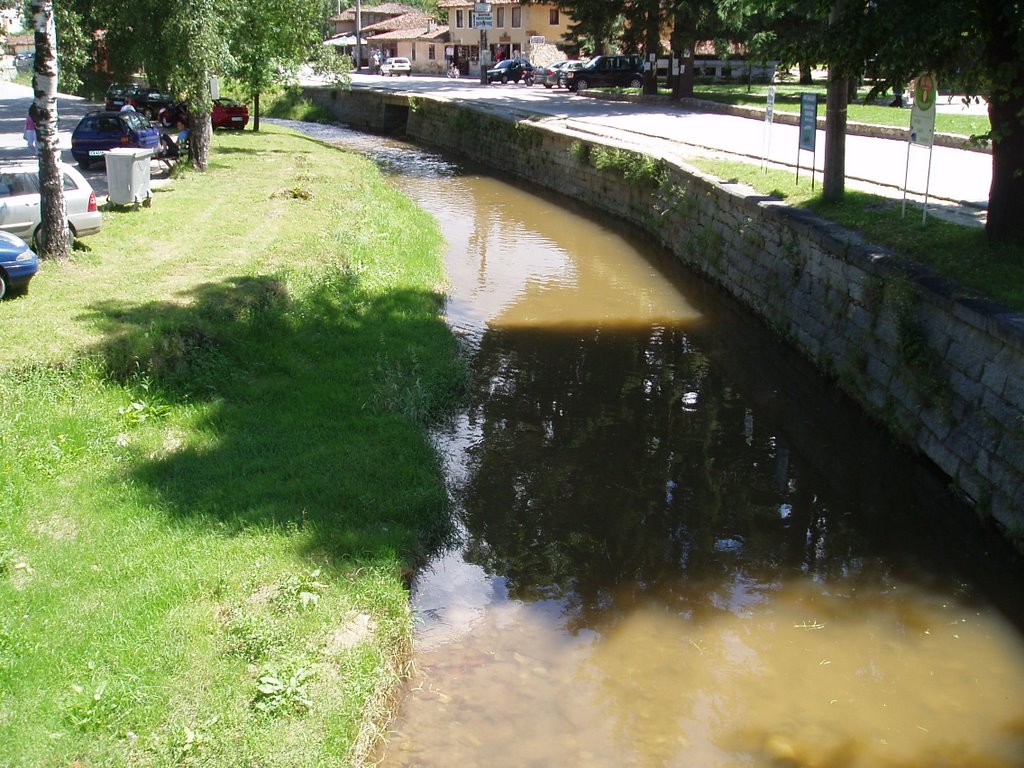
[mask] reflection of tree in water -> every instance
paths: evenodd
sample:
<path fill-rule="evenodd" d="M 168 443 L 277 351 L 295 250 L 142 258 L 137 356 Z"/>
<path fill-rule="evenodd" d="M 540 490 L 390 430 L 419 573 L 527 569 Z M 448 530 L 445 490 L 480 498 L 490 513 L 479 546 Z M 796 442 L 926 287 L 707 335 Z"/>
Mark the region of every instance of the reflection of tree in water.
<path fill-rule="evenodd" d="M 749 367 L 715 358 L 722 350 L 703 351 L 681 330 L 559 332 L 530 329 L 491 331 L 482 339 L 474 362 L 477 380 L 470 416 L 483 436 L 470 459 L 471 472 L 461 500 L 469 539 L 465 558 L 506 577 L 513 598 L 564 598 L 577 626 L 589 624 L 588 614 L 630 595 L 676 590 L 688 609 L 722 607 L 742 580 L 771 584 L 786 574 L 825 578 L 853 576 L 866 570 L 886 582 L 891 565 L 876 558 L 878 552 L 916 547 L 907 532 L 916 520 L 913 483 L 888 483 L 877 472 L 901 473 L 900 464 L 876 468 L 877 457 L 859 455 L 861 435 L 849 434 L 845 457 L 814 455 L 831 429 L 852 430 L 846 423 L 794 424 L 819 406 L 800 391 L 777 397 L 780 387 L 802 386 L 775 376 L 755 359 Z"/>

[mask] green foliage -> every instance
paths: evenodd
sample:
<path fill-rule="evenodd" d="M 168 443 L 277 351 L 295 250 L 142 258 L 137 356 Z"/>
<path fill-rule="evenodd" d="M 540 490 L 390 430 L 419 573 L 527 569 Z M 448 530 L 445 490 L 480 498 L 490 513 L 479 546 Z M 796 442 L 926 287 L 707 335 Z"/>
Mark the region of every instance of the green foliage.
<path fill-rule="evenodd" d="M 590 160 L 595 168 L 620 175 L 628 184 L 639 187 L 659 188 L 668 176 L 663 162 L 656 158 L 621 149 L 596 146 L 591 149 Z"/>

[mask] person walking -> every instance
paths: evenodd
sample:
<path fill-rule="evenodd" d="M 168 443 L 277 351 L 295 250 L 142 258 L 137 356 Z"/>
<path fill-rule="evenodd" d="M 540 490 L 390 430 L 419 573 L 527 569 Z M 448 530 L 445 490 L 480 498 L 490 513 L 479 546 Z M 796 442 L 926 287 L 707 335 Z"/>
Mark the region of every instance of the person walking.
<path fill-rule="evenodd" d="M 36 127 L 30 113 L 26 117 L 24 136 L 29 149 L 36 153 L 38 148 Z"/>

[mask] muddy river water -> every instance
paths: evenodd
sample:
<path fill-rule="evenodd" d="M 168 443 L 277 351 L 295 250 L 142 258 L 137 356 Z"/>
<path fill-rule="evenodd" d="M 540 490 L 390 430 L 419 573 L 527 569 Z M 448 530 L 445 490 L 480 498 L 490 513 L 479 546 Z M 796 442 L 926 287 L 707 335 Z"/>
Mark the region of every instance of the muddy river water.
<path fill-rule="evenodd" d="M 438 432 L 462 538 L 461 547 L 438 556 L 415 580 L 413 602 L 419 624 L 413 675 L 380 758 L 385 768 L 515 767 L 920 766 L 1023 766 L 1024 755 L 1024 580 L 999 542 L 988 538 L 938 474 L 894 448 L 878 428 L 745 312 L 628 229 L 559 198 L 411 146 L 332 128 L 320 135 L 377 159 L 404 191 L 438 218 L 448 242 L 448 322 L 466 340 L 474 383 L 467 408 Z"/>

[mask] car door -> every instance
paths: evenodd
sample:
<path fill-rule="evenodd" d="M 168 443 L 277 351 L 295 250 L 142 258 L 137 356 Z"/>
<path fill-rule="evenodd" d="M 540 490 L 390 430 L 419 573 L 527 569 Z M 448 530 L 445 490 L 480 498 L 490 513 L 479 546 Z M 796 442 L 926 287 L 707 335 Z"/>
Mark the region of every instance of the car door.
<path fill-rule="evenodd" d="M 0 228 L 29 242 L 40 215 L 39 206 L 38 174 L 28 172 L 0 171 Z"/>

